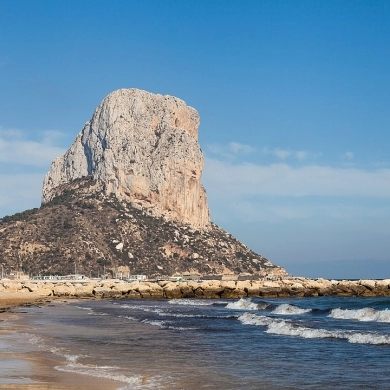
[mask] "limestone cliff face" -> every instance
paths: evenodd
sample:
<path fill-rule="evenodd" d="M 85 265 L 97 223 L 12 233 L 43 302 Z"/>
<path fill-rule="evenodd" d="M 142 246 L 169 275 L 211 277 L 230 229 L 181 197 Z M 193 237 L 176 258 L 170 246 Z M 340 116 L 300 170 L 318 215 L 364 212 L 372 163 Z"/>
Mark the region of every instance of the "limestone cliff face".
<path fill-rule="evenodd" d="M 169 219 L 188 224 L 201 229 L 208 227 L 210 223 L 208 206 L 205 191 L 200 182 L 203 165 L 203 156 L 197 141 L 199 118 L 197 111 L 175 97 L 158 95 L 135 89 L 120 89 L 109 94 L 96 109 L 91 120 L 87 122 L 68 151 L 53 161 L 51 168 L 44 180 L 42 199 L 43 204 L 61 194 L 62 185 L 86 176 L 92 176 L 98 184 L 98 190 L 106 194 L 114 194 L 120 200 L 130 202 L 136 207 L 140 206 L 154 216 L 165 216 Z"/>

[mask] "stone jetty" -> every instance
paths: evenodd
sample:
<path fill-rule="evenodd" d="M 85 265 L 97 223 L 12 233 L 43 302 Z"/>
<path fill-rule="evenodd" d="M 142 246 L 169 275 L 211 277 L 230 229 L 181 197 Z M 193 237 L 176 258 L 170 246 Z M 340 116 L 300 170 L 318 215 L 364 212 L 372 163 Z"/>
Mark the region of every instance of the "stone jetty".
<path fill-rule="evenodd" d="M 366 297 L 383 296 L 390 296 L 390 279 L 380 280 L 358 280 L 354 281 L 344 280 L 339 281 L 322 279 L 290 278 L 281 280 L 235 281 L 218 281 L 214 280 L 202 281 L 190 281 L 128 282 L 114 279 L 98 280 L 67 281 L 29 280 L 24 282 L 4 280 L 0 282 L 0 308 L 2 298 L 23 296 L 27 303 L 33 298 L 37 299 L 53 297 L 64 298 L 110 299 L 128 298 L 175 299 L 185 298 L 210 299 L 223 299 L 249 297 L 268 297 L 272 298 L 287 297 L 343 296 L 347 297 L 360 296 Z"/>

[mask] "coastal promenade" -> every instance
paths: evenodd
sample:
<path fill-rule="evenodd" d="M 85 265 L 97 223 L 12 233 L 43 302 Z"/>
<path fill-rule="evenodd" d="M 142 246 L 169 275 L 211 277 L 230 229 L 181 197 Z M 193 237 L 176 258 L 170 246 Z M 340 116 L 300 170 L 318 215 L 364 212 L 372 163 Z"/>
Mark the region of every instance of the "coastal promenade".
<path fill-rule="evenodd" d="M 390 296 L 390 279 L 380 280 L 333 280 L 298 278 L 290 278 L 274 281 L 265 280 L 249 281 L 219 281 L 215 280 L 199 281 L 188 281 L 130 282 L 114 279 L 99 280 L 95 279 L 71 280 L 66 281 L 34 280 L 20 281 L 0 280 L 0 308 L 4 309 L 8 307 L 31 303 L 38 301 L 44 302 L 47 298 L 87 298 L 91 299 L 122 298 L 149 298 L 158 299 L 203 298 L 208 299 L 254 297 L 302 297 L 325 296 L 361 296 L 365 297 L 382 296 Z"/>

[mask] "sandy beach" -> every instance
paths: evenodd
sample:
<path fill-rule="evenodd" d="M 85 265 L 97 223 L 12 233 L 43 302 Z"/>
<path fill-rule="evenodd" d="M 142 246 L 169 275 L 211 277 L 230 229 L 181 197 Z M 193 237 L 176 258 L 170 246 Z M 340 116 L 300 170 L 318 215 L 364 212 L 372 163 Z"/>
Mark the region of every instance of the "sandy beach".
<path fill-rule="evenodd" d="M 62 305 L 67 303 L 63 299 L 54 301 L 30 294 L 9 294 L 1 293 L 0 298 L 0 341 L 0 389 L 37 389 L 41 390 L 48 389 L 102 389 L 113 390 L 121 387 L 117 382 L 103 378 L 88 377 L 76 373 L 62 372 L 54 367 L 63 365 L 63 359 L 50 352 L 40 350 L 39 345 L 30 342 L 28 336 L 29 324 L 23 319 L 23 306 L 46 304 Z"/>
<path fill-rule="evenodd" d="M 4 311 L 9 309 L 15 307 L 32 304 L 40 304 L 46 301 L 50 302 L 53 299 L 48 300 L 44 299 L 40 295 L 28 292 L 29 293 L 14 293 L 0 292 L 0 311 Z"/>

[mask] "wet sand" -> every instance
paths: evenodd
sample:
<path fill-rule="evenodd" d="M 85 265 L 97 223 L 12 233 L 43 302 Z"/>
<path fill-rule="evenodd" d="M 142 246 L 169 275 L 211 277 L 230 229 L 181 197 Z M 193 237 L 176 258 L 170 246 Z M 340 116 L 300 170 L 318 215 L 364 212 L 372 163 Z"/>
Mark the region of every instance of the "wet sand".
<path fill-rule="evenodd" d="M 45 303 L 45 301 L 52 301 L 52 296 L 48 299 L 44 299 L 43 297 L 36 294 L 30 292 L 26 293 L 16 292 L 18 293 L 12 293 L 0 292 L 0 311 L 4 311 L 11 308 L 31 304 L 36 304 Z"/>
<path fill-rule="evenodd" d="M 89 377 L 79 374 L 59 371 L 54 367 L 63 365 L 64 361 L 58 356 L 49 352 L 40 350 L 38 345 L 29 344 L 27 335 L 29 328 L 28 322 L 23 319 L 23 305 L 38 305 L 43 303 L 64 304 L 64 300 L 53 302 L 48 299 L 42 300 L 42 297 L 33 297 L 31 293 L 27 294 L 8 294 L 0 293 L 0 344 L 0 389 L 46 389 L 55 390 L 67 389 L 78 390 L 85 389 L 106 390 L 114 390 L 121 387 L 121 383 L 109 379 Z"/>

